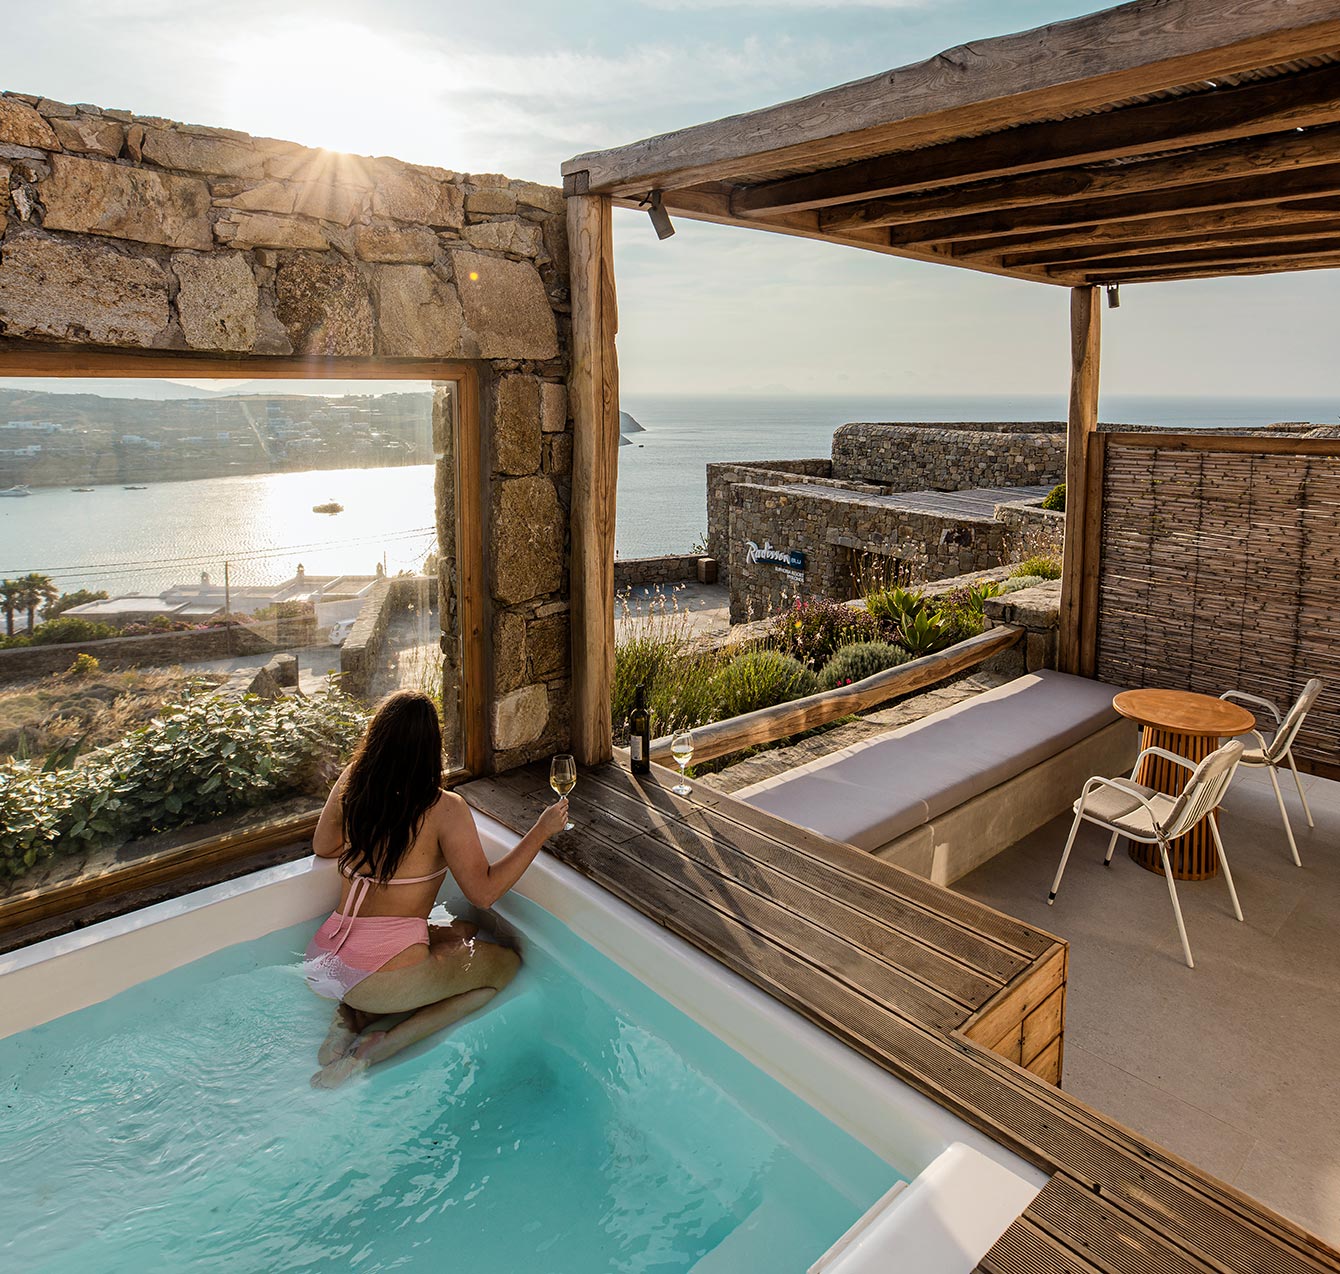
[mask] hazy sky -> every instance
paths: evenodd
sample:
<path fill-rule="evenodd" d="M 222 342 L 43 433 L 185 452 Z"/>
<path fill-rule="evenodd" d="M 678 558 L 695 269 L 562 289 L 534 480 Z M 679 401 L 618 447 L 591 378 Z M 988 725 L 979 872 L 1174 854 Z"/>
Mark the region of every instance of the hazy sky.
<path fill-rule="evenodd" d="M 344 149 L 558 184 L 560 161 L 578 153 L 768 104 L 935 54 L 953 45 L 1103 8 L 1080 0 L 761 0 L 491 0 L 230 0 L 50 0 L 23 6 L 4 0 L 0 87 Z M 676 237 L 658 243 L 643 214 L 616 211 L 621 377 L 630 392 L 1062 393 L 1068 365 L 1066 291 L 743 230 L 680 222 Z M 1326 271 L 1260 278 L 1125 287 L 1122 308 L 1105 316 L 1104 390 L 1127 394 L 1324 395 L 1340 390 L 1335 331 L 1336 275 Z"/>

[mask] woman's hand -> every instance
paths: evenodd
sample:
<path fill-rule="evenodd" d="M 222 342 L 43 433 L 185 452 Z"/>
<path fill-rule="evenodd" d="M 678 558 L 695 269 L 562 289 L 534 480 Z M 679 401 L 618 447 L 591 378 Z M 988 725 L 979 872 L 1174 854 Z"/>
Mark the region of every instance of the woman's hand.
<path fill-rule="evenodd" d="M 566 798 L 561 798 L 545 809 L 536 821 L 535 828 L 545 841 L 562 830 L 567 820 L 568 814 L 568 802 Z"/>

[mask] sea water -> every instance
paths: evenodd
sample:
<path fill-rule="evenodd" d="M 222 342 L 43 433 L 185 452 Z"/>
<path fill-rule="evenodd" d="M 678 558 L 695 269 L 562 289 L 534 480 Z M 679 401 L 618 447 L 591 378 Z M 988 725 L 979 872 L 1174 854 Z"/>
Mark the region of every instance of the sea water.
<path fill-rule="evenodd" d="M 0 1042 L 0 1269 L 49 1272 L 382 1270 L 491 1271 L 497 1274 L 801 1271 L 899 1178 L 893 1168 L 535 906 L 515 897 L 506 906 L 524 935 L 525 963 L 515 982 L 486 1011 L 332 1092 L 308 1086 L 332 1007 L 307 991 L 296 963 L 315 925 L 299 926 L 207 957 L 91 1007 Z"/>

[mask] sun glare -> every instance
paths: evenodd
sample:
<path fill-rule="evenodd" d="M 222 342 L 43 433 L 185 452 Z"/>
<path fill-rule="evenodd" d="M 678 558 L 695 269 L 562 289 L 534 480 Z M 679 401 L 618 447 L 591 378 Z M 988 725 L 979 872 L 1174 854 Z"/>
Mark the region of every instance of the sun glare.
<path fill-rule="evenodd" d="M 378 155 L 389 154 L 419 162 L 437 162 L 447 167 L 456 130 L 441 89 L 448 69 L 445 58 L 433 48 L 414 47 L 395 36 L 358 23 L 329 21 L 319 25 L 279 16 L 231 38 L 223 59 L 229 68 L 228 116 L 251 133 L 349 153 Z"/>

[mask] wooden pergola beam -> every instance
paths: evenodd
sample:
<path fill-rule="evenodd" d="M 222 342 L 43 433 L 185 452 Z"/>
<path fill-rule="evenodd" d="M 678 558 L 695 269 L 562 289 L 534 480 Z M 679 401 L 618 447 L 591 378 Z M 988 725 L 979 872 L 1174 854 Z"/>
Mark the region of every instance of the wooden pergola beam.
<path fill-rule="evenodd" d="M 1091 247 L 1098 251 L 1140 239 L 1162 237 L 1171 240 L 1181 237 L 1194 237 L 1213 242 L 1215 236 L 1271 227 L 1329 223 L 1340 217 L 1340 195 L 1333 197 L 1241 206 L 1133 220 L 1098 223 L 1057 230 L 1024 232 L 956 241 L 951 249 L 954 258 L 982 256 L 997 261 L 1010 252 L 1045 251 L 1075 247 Z"/>
<path fill-rule="evenodd" d="M 1161 282 L 1222 277 L 1241 277 L 1277 273 L 1340 268 L 1340 247 L 1330 256 L 1303 257 L 1292 260 L 1271 259 L 1258 263 L 1201 263 L 1197 265 L 1153 267 L 1144 264 L 1118 270 L 1108 269 L 1099 271 L 1077 270 L 1070 273 L 1053 275 L 1052 282 L 1072 287 L 1084 284 Z"/>
<path fill-rule="evenodd" d="M 1084 662 L 1081 639 L 1086 571 L 1098 568 L 1095 560 L 1091 565 L 1086 549 L 1087 490 L 1089 471 L 1089 451 L 1098 416 L 1101 316 L 1101 290 L 1095 286 L 1079 286 L 1072 289 L 1070 310 L 1071 366 L 1067 437 L 1066 497 L 1061 598 L 1058 640 L 1058 668 L 1065 672 L 1080 674 Z"/>
<path fill-rule="evenodd" d="M 895 248 L 949 244 L 961 240 L 1033 230 L 1067 231 L 1079 226 L 1109 222 L 1139 220 L 1160 216 L 1279 202 L 1287 200 L 1340 195 L 1340 162 L 1292 173 L 1286 185 L 1276 176 L 1231 179 L 1162 190 L 1077 201 L 1061 201 L 1026 207 L 951 217 L 889 228 L 889 244 Z"/>
<path fill-rule="evenodd" d="M 1086 272 L 1101 276 L 1106 281 L 1108 271 L 1118 272 L 1151 270 L 1165 266 L 1175 268 L 1259 263 L 1265 261 L 1285 262 L 1297 259 L 1318 258 L 1333 258 L 1340 250 L 1340 243 L 1333 237 L 1281 243 L 1255 243 L 1218 248 L 1184 248 L 1174 251 L 1153 252 L 1147 255 L 1126 256 L 1118 254 L 1082 263 Z M 1074 267 L 1056 267 L 1052 272 L 1074 273 Z"/>
<path fill-rule="evenodd" d="M 578 155 L 562 165 L 567 191 L 630 195 L 713 180 L 750 181 L 751 173 L 779 177 L 788 168 L 822 167 L 1108 106 L 1113 102 L 1332 50 L 1340 45 L 1340 17 L 1333 0 L 1289 0 L 1289 4 L 1246 0 L 1138 0 L 1117 8 L 952 49 L 933 58 L 778 105 L 610 149 Z"/>
<path fill-rule="evenodd" d="M 1333 163 L 1340 146 L 1340 123 L 1298 133 L 1290 133 L 1124 164 L 1063 169 L 1003 178 L 896 199 L 872 201 L 819 210 L 820 228 L 826 231 L 845 231 L 873 226 L 887 226 L 1045 204 L 1064 208 L 1065 203 L 1117 195 L 1130 196 L 1234 179 L 1259 179 Z"/>
<path fill-rule="evenodd" d="M 1187 252 L 1218 250 L 1227 258 L 1234 249 L 1277 245 L 1282 255 L 1289 255 L 1293 243 L 1315 243 L 1320 234 L 1333 250 L 1340 242 L 1340 215 L 1330 214 L 1321 222 L 1245 228 L 1183 237 L 1134 238 L 1121 242 L 1107 242 L 1078 247 L 1044 249 L 1004 254 L 999 260 L 1008 267 L 1073 265 L 1077 263 L 1088 263 L 1097 268 L 1114 261 Z"/>
<path fill-rule="evenodd" d="M 570 626 L 572 665 L 571 744 L 578 764 L 596 765 L 612 757 L 611 695 L 614 657 L 614 597 L 615 519 L 619 433 L 618 369 L 615 342 L 618 321 L 614 273 L 610 199 L 598 196 L 577 196 L 567 200 L 567 222 L 571 266 L 572 354 L 569 378 L 569 405 L 574 431 L 571 506 Z"/>
<path fill-rule="evenodd" d="M 967 138 L 738 189 L 731 198 L 731 212 L 742 218 L 762 217 L 884 197 L 941 186 L 1151 153 L 1340 121 L 1340 67 L 1326 66 L 1298 76 L 1239 85 L 1100 114 L 1020 126 L 983 137 Z"/>

